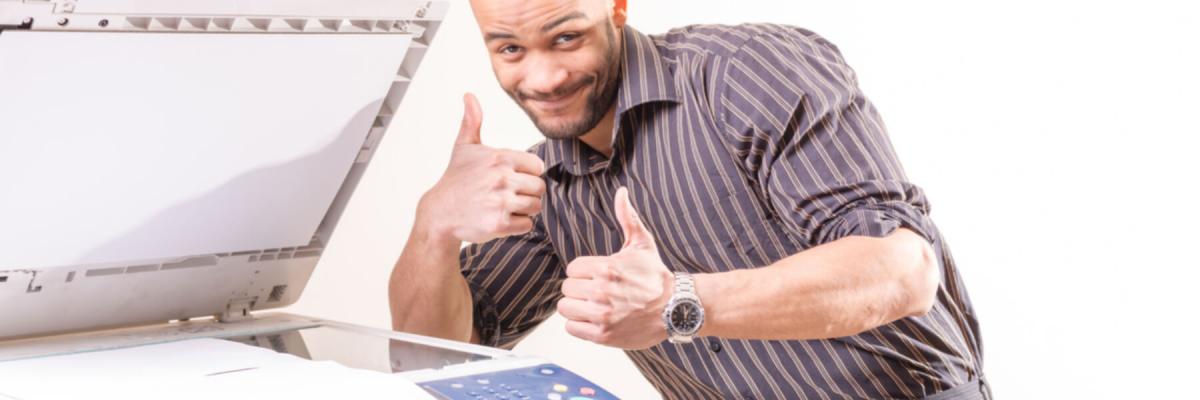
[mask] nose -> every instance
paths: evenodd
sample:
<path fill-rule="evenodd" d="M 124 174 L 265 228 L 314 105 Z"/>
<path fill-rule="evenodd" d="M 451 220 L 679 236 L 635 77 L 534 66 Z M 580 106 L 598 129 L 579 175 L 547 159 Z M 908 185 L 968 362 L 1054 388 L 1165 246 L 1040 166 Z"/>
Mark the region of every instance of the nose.
<path fill-rule="evenodd" d="M 552 96 L 568 82 L 569 76 L 569 71 L 560 64 L 555 58 L 545 55 L 538 55 L 529 60 L 528 69 L 524 81 L 524 91 L 535 96 Z"/>

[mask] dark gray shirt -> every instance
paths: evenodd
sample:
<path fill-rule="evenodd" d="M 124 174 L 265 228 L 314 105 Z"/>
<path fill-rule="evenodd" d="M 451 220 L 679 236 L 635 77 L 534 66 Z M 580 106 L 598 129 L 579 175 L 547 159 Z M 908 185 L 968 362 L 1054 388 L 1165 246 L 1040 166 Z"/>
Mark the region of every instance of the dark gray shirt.
<path fill-rule="evenodd" d="M 673 270 L 707 273 L 766 266 L 792 254 L 851 235 L 882 237 L 903 226 L 924 236 L 938 252 L 942 277 L 936 303 L 926 316 L 905 318 L 855 336 L 807 341 L 699 339 L 689 345 L 664 343 L 627 354 L 649 380 L 666 398 L 698 399 L 705 398 L 918 398 L 961 385 L 981 375 L 981 346 L 976 319 L 950 252 L 929 215 L 929 204 L 921 189 L 907 181 L 878 112 L 858 88 L 855 76 L 835 46 L 812 32 L 793 27 L 759 24 L 734 26 L 693 26 L 650 37 L 626 27 L 623 36 L 625 51 L 612 158 L 607 158 L 577 140 L 548 140 L 531 149 L 546 161 L 548 192 L 532 232 L 465 248 L 461 254 L 462 270 L 474 292 L 476 325 L 486 345 L 511 347 L 555 311 L 567 263 L 580 256 L 615 254 L 624 239 L 611 205 L 617 187 L 628 187 L 632 202 L 658 242 L 664 264 Z"/>

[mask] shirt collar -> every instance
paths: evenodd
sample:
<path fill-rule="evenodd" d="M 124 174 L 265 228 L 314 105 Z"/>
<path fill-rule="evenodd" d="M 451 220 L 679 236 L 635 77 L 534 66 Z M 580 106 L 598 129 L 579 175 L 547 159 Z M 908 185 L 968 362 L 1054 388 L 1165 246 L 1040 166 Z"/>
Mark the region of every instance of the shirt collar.
<path fill-rule="evenodd" d="M 669 102 L 676 103 L 680 101 L 676 91 L 672 71 L 667 60 L 663 58 L 652 39 L 626 24 L 622 30 L 622 69 L 616 102 L 616 123 L 613 129 L 618 129 L 623 116 L 628 111 L 642 105 L 657 102 Z M 579 140 L 580 139 L 547 139 L 545 157 L 548 172 L 560 166 L 567 171 L 576 176 L 592 173 L 608 166 L 608 159 Z M 614 147 L 620 143 L 614 137 Z"/>

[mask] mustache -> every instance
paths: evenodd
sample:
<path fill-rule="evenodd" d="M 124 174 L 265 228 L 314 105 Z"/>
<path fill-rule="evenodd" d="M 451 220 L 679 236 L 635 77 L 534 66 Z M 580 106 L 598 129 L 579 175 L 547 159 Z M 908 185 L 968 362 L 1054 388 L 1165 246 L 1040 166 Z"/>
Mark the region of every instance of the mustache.
<path fill-rule="evenodd" d="M 523 100 L 530 100 L 541 101 L 555 99 L 575 92 L 584 87 L 594 84 L 597 79 L 595 76 L 587 76 L 575 82 L 568 84 L 562 86 L 549 93 L 541 92 L 526 92 L 519 89 L 515 91 L 518 99 Z"/>

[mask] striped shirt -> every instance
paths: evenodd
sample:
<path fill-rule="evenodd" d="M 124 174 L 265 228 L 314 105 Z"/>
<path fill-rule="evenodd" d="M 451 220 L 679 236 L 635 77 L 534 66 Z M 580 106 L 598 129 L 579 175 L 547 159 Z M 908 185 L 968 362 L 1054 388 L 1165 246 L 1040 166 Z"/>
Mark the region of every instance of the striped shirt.
<path fill-rule="evenodd" d="M 903 226 L 920 234 L 932 244 L 940 261 L 942 279 L 933 309 L 925 316 L 906 318 L 857 335 L 826 340 L 733 340 L 707 336 L 689 344 L 660 343 L 648 349 L 625 352 L 665 398 L 694 399 L 717 398 L 768 399 L 920 398 L 964 384 L 981 376 L 981 344 L 976 318 L 948 248 L 929 216 L 929 203 L 921 189 L 907 181 L 878 112 L 858 88 L 855 75 L 834 45 L 812 32 L 788 26 L 751 24 L 736 26 L 691 26 L 650 37 L 626 26 L 623 33 L 625 49 L 612 156 L 607 158 L 576 139 L 543 141 L 530 150 L 546 160 L 547 195 L 532 232 L 465 247 L 461 254 L 462 271 L 473 291 L 475 324 L 485 345 L 511 347 L 555 311 L 567 263 L 580 256 L 613 255 L 624 241 L 612 204 L 617 187 L 628 187 L 631 201 L 658 242 L 663 261 L 669 269 L 708 273 L 766 266 L 795 253 L 851 235 L 882 237 Z"/>

